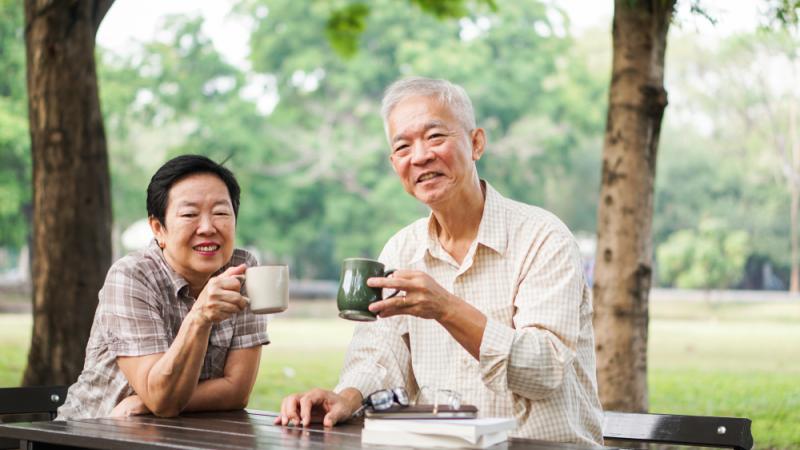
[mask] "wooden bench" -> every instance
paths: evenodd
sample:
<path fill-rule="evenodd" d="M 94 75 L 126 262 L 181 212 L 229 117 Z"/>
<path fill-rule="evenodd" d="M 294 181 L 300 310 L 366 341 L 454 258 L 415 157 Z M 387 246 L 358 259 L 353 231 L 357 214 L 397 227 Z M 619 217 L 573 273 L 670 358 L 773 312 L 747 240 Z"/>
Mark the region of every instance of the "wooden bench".
<path fill-rule="evenodd" d="M 67 392 L 67 386 L 33 386 L 26 387 L 0 388 L 0 423 L 7 422 L 38 420 L 51 420 L 55 418 L 57 410 L 65 401 Z M 19 440 L 0 438 L 0 449 L 19 449 Z"/>
<path fill-rule="evenodd" d="M 751 432 L 751 420 L 746 418 L 652 414 L 626 413 L 605 411 L 603 433 L 605 439 L 632 442 L 689 445 L 693 446 L 730 448 L 740 450 L 750 450 L 754 444 Z"/>

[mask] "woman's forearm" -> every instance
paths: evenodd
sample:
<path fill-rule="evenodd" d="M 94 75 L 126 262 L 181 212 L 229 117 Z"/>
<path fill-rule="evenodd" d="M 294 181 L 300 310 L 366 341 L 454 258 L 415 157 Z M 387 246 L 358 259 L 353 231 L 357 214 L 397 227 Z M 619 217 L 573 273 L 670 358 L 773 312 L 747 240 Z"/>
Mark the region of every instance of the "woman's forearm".
<path fill-rule="evenodd" d="M 197 386 L 207 348 L 212 323 L 193 310 L 184 320 L 173 343 L 157 362 L 150 369 L 147 375 L 146 384 L 147 393 L 142 399 L 147 407 L 155 414 L 161 416 L 175 416 L 186 406 Z"/>
<path fill-rule="evenodd" d="M 247 405 L 251 391 L 255 383 L 260 363 L 261 347 L 255 347 L 229 350 L 227 357 L 223 377 L 201 381 L 194 390 L 189 401 L 184 408 L 185 411 L 230 410 L 243 408 Z"/>

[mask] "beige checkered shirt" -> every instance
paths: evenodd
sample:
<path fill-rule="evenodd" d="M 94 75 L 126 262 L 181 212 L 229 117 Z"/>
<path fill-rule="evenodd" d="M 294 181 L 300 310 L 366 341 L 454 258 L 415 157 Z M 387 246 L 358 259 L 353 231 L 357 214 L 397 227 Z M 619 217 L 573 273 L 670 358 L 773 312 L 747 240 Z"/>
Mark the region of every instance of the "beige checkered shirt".
<path fill-rule="evenodd" d="M 145 249 L 127 256 L 115 262 L 108 272 L 104 285 L 99 294 L 99 299 L 87 348 L 84 368 L 76 383 L 69 388 L 65 404 L 58 411 L 58 419 L 69 419 L 107 416 L 120 401 L 135 393 L 116 363 L 117 356 L 140 356 L 165 352 L 173 342 L 184 319 L 196 300 L 188 294 L 188 283 L 167 264 L 159 247 L 155 241 Z M 229 349 L 247 348 L 268 343 L 266 316 L 253 314 L 247 309 L 223 321 L 213 325 L 199 380 L 222 377 Z M 221 269 L 218 274 L 231 266 L 245 263 L 249 266 L 256 265 L 255 257 L 243 250 L 236 249 L 230 262 Z"/>
<path fill-rule="evenodd" d="M 516 417 L 519 428 L 511 435 L 552 441 L 602 444 L 602 413 L 597 394 L 591 296 L 585 281 L 576 241 L 564 224 L 548 211 L 506 199 L 486 183 L 486 200 L 478 234 L 462 264 L 458 264 L 442 247 L 432 232 L 435 218 L 420 219 L 402 230 L 389 240 L 379 258 L 389 267 L 425 271 L 446 289 L 481 310 L 488 317 L 477 362 L 438 322 L 407 316 L 399 316 L 357 325 L 336 391 L 355 386 L 365 395 L 382 388 L 404 385 L 413 393 L 420 386 L 456 390 L 462 394 L 462 402 L 477 405 L 481 416 Z M 422 391 L 421 402 L 431 402 L 426 389 Z"/>

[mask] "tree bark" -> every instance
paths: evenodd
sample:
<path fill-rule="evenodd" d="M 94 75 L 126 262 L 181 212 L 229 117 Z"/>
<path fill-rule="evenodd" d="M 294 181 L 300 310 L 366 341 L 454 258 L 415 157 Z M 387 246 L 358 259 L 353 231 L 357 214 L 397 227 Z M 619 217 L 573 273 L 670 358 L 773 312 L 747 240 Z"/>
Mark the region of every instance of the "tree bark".
<path fill-rule="evenodd" d="M 663 112 L 667 104 L 667 96 L 663 82 L 664 64 L 667 34 L 674 7 L 675 0 L 616 0 L 613 24 L 613 57 L 606 130 L 603 151 L 602 176 L 598 217 L 598 240 L 593 289 L 595 310 L 594 324 L 598 362 L 598 384 L 601 402 L 606 410 L 640 412 L 648 410 L 647 369 L 648 303 L 652 269 L 652 239 L 651 232 L 657 148 Z"/>
<path fill-rule="evenodd" d="M 111 250 L 110 234 L 111 214 L 109 170 L 105 136 L 99 101 L 94 56 L 95 35 L 100 22 L 112 4 L 112 0 L 25 0 L 25 33 L 31 145 L 33 168 L 33 333 L 23 385 L 69 384 L 75 381 L 83 366 L 84 354 L 97 301 L 97 295 L 110 264 Z"/>

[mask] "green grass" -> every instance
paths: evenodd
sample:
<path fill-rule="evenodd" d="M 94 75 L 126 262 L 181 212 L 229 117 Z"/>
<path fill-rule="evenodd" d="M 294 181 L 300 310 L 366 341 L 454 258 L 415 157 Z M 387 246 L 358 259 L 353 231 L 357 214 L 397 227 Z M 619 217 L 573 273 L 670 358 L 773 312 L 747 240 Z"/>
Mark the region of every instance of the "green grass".
<path fill-rule="evenodd" d="M 682 414 L 744 416 L 752 419 L 756 448 L 800 449 L 800 304 L 774 303 L 713 305 L 704 303 L 659 302 L 651 305 L 649 360 L 650 409 L 654 412 Z M 352 333 L 353 323 L 336 319 L 295 317 L 282 315 L 269 324 L 272 343 L 264 349 L 258 380 L 249 405 L 254 408 L 276 410 L 285 395 L 317 386 L 332 387 L 336 382 L 346 347 Z M 17 386 L 25 365 L 30 329 L 30 317 L 23 315 L 0 315 L 0 386 Z M 321 317 L 332 317 L 329 310 Z"/>
<path fill-rule="evenodd" d="M 649 353 L 649 373 L 650 411 L 663 413 L 749 417 L 753 420 L 753 434 L 757 448 L 800 448 L 800 323 L 700 320 L 666 320 L 657 318 L 651 321 Z"/>

